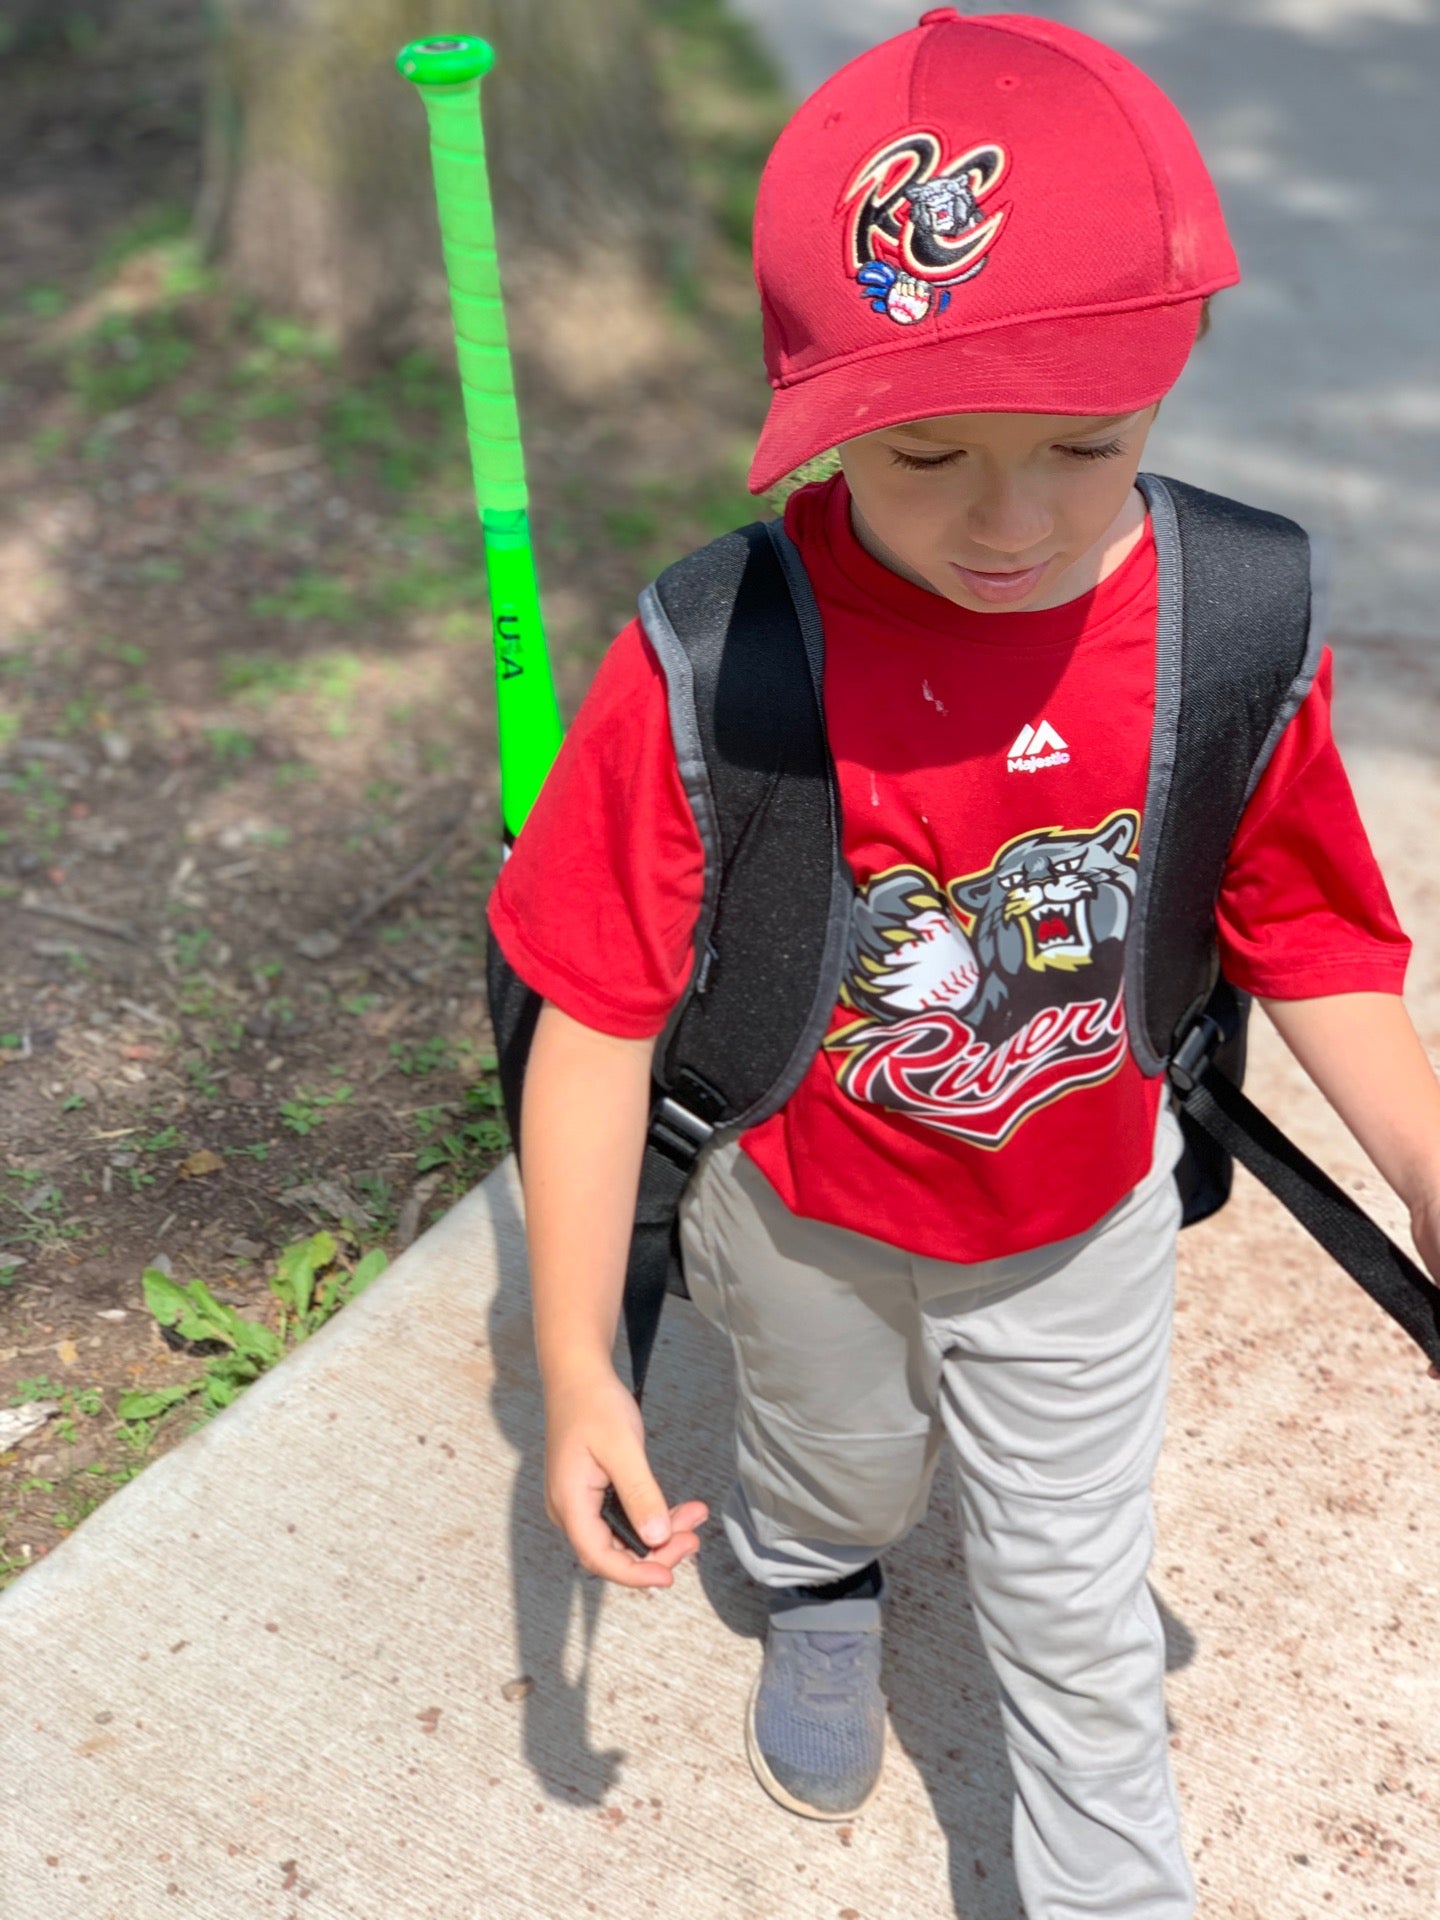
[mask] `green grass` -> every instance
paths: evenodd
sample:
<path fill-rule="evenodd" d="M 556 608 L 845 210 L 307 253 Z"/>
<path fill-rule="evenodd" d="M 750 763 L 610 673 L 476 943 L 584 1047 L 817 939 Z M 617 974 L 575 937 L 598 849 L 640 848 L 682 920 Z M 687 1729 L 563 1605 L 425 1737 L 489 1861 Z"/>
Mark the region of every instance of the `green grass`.
<path fill-rule="evenodd" d="M 365 467 L 395 493 L 408 493 L 424 480 L 450 467 L 460 474 L 465 448 L 461 410 L 456 402 L 454 374 L 426 354 L 417 352 L 404 356 L 395 366 L 360 383 L 340 388 L 329 403 L 321 426 L 321 445 L 334 471 L 343 475 Z"/>
<path fill-rule="evenodd" d="M 317 620 L 343 623 L 354 618 L 358 610 L 353 589 L 345 579 L 307 570 L 279 592 L 253 595 L 249 602 L 249 610 L 258 617 L 280 619 L 289 624 L 305 624 Z"/>
<path fill-rule="evenodd" d="M 308 695 L 324 706 L 343 708 L 352 700 L 366 666 L 362 657 L 350 651 L 331 649 L 299 660 L 277 654 L 229 654 L 222 659 L 220 674 L 221 695 L 265 708 L 279 695 Z M 288 762 L 276 770 L 276 782 L 283 787 L 298 780 L 315 778 L 315 771 L 303 762 Z"/>
<path fill-rule="evenodd" d="M 242 729 L 225 726 L 212 726 L 204 730 L 205 743 L 218 766 L 230 768 L 240 766 L 253 759 L 257 749 L 257 743 L 254 736 Z"/>
<path fill-rule="evenodd" d="M 326 1094 L 297 1089 L 294 1097 L 280 1103 L 277 1111 L 282 1124 L 290 1131 L 302 1136 L 308 1135 L 320 1125 L 323 1110 L 338 1105 L 347 1104 L 353 1097 L 353 1088 L 343 1084 L 332 1093 Z"/>
<path fill-rule="evenodd" d="M 191 362 L 195 350 L 176 313 L 165 307 L 145 314 L 109 314 L 77 342 L 67 362 L 67 382 L 81 406 L 93 413 L 109 413 L 134 403 L 176 379 Z"/>
<path fill-rule="evenodd" d="M 190 210 L 180 205 L 162 204 L 142 211 L 112 236 L 98 255 L 95 268 L 98 278 L 107 279 L 126 261 L 138 254 L 156 248 L 188 244 L 192 223 Z"/>
<path fill-rule="evenodd" d="M 202 926 L 196 929 L 177 932 L 175 936 L 175 950 L 176 962 L 182 974 L 189 974 L 198 971 L 203 964 L 208 951 L 214 943 L 215 937 L 210 928 Z"/>
<path fill-rule="evenodd" d="M 390 1050 L 398 1071 L 408 1076 L 423 1075 L 448 1068 L 454 1064 L 455 1050 L 453 1042 L 443 1036 L 436 1036 L 422 1042 L 392 1042 Z"/>
<path fill-rule="evenodd" d="M 26 288 L 21 297 L 22 304 L 31 315 L 42 320 L 55 318 L 64 311 L 67 304 L 65 295 L 57 288 L 44 284 L 36 284 Z"/>

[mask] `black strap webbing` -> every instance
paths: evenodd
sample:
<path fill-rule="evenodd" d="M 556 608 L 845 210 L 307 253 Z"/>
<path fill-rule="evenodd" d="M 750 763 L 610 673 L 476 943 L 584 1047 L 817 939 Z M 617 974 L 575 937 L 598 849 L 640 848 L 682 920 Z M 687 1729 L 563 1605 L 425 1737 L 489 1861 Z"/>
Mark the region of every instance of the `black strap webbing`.
<path fill-rule="evenodd" d="M 1434 1364 L 1440 1367 L 1440 1289 L 1346 1192 L 1280 1130 L 1225 1075 L 1210 1066 L 1187 1091 L 1176 1090 L 1181 1109 L 1269 1189 L 1329 1253 L 1411 1337 Z"/>

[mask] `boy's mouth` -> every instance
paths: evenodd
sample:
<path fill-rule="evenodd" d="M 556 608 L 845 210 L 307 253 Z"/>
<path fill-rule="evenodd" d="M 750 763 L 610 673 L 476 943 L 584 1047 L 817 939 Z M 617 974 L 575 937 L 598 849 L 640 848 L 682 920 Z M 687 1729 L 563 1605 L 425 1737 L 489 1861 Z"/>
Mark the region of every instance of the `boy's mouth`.
<path fill-rule="evenodd" d="M 1024 570 L 998 571 L 981 571 L 962 566 L 958 563 L 950 562 L 951 566 L 969 590 L 979 598 L 994 602 L 1017 601 L 1028 596 L 1038 584 L 1048 563 L 1043 563 Z"/>

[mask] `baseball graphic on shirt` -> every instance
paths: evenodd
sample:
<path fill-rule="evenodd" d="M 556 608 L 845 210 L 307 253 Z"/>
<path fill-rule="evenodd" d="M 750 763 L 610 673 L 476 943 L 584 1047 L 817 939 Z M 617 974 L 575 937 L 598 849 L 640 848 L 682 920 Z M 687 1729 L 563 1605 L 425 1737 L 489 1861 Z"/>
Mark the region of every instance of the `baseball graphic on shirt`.
<path fill-rule="evenodd" d="M 878 988 L 885 1005 L 899 1011 L 916 1012 L 942 1007 L 961 1013 L 974 997 L 981 980 L 976 955 L 968 937 L 948 910 L 930 907 L 907 920 L 885 955 Z"/>
<path fill-rule="evenodd" d="M 843 1092 L 986 1147 L 1000 1147 L 1029 1114 L 1076 1088 L 1109 1079 L 1124 1062 L 1128 1044 L 1123 1003 L 1124 960 L 1137 883 L 1138 813 L 1123 809 L 1089 829 L 1048 828 L 1014 837 L 986 867 L 943 884 L 921 869 L 906 865 L 876 875 L 858 896 L 841 1008 L 854 1016 L 828 1033 L 823 1049 L 838 1059 L 837 1077 Z"/>

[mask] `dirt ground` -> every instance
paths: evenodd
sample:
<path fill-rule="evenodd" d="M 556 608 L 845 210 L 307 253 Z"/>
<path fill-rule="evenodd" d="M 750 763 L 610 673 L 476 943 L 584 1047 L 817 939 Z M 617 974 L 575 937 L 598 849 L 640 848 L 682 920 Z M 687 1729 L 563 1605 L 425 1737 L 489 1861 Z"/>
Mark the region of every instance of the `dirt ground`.
<path fill-rule="evenodd" d="M 500 860 L 488 613 L 452 363 L 443 347 L 358 383 L 301 327 L 240 301 L 196 256 L 186 234 L 198 178 L 202 46 L 196 9 L 152 0 L 58 55 L 13 60 L 0 125 L 0 1306 L 0 1408 L 37 1407 L 49 1418 L 0 1453 L 0 1585 L 194 1425 L 193 1399 L 158 1420 L 121 1419 L 120 1396 L 199 1377 L 201 1353 L 161 1333 L 141 1290 L 150 1265 L 274 1327 L 276 1256 L 321 1227 L 339 1233 L 346 1265 L 372 1247 L 395 1253 L 477 1180 L 503 1151 L 483 997 L 484 901 Z M 754 513 L 742 477 L 764 403 L 756 327 L 725 228 L 737 115 L 724 139 L 694 157 L 718 206 L 713 255 L 685 301 L 568 303 L 524 340 L 518 366 L 547 623 L 566 715 L 645 582 L 670 558 Z"/>

